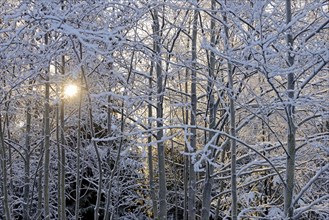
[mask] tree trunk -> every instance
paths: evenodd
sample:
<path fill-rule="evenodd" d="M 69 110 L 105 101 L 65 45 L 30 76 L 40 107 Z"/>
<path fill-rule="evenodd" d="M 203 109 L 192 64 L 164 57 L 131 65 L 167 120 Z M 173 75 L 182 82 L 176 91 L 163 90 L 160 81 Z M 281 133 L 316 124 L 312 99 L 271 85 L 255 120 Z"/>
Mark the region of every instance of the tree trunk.
<path fill-rule="evenodd" d="M 112 171 L 108 171 L 110 176 L 107 181 L 107 185 L 108 189 L 106 201 L 105 208 L 104 220 L 108 220 L 110 218 L 110 214 L 111 196 L 111 188 L 112 182 L 111 178 L 112 174 Z M 111 137 L 112 133 L 112 111 L 113 111 L 111 107 L 111 96 L 108 96 L 107 105 L 107 136 L 110 137 Z M 112 76 L 113 72 L 113 62 L 111 61 L 108 65 L 110 73 L 109 75 L 108 82 L 109 82 L 108 86 L 108 91 L 111 92 L 111 81 L 110 77 Z M 108 160 L 108 164 L 112 163 L 111 162 L 111 148 L 113 145 L 113 141 L 111 140 L 109 141 L 108 142 L 108 150 L 107 154 L 109 159 Z"/>
<path fill-rule="evenodd" d="M 177 169 L 178 167 L 176 165 L 176 156 L 174 148 L 175 148 L 174 139 L 172 139 L 170 140 L 171 150 L 171 162 L 172 160 L 171 167 L 171 171 L 173 175 L 174 187 L 173 185 L 174 196 L 173 200 L 174 210 L 174 219 L 178 219 L 179 198 L 178 193 L 178 186 L 179 178 L 177 174 Z M 171 106 L 170 108 L 170 110 L 169 115 L 170 113 L 170 119 L 168 120 L 172 121 L 174 119 L 174 115 L 173 114 L 174 110 Z M 170 131 L 170 136 L 172 136 L 174 135 L 171 129 Z"/>
<path fill-rule="evenodd" d="M 37 208 L 37 212 L 36 217 L 37 215 L 37 220 L 41 220 L 42 215 L 43 211 L 42 206 L 44 198 L 43 197 L 43 181 L 42 183 L 44 167 L 43 165 L 44 155 L 44 139 L 42 139 L 40 145 L 40 157 L 38 169 L 38 178 L 37 183 L 38 193 Z M 43 112 L 43 116 L 42 123 L 44 127 L 45 121 L 45 112 Z M 42 137 L 46 136 L 45 135 L 45 130 L 43 127 L 42 132 Z"/>
<path fill-rule="evenodd" d="M 209 71 L 207 90 L 208 101 L 209 117 L 209 129 L 215 129 L 216 125 L 216 112 L 214 100 L 213 89 L 214 80 L 215 58 L 215 54 L 211 50 L 210 55 L 208 67 Z M 206 167 L 205 181 L 203 189 L 202 206 L 201 215 L 201 219 L 209 219 L 211 203 L 211 194 L 213 182 L 212 176 L 214 168 L 208 161 Z M 216 40 L 215 29 L 215 21 L 212 16 L 210 25 L 211 37 L 211 47 L 215 47 Z M 211 0 L 211 10 L 214 17 L 215 8 L 215 4 L 216 4 L 215 0 Z M 214 137 L 214 132 L 210 131 L 208 135 L 207 142 L 209 142 Z M 215 156 L 212 148 L 211 158 Z"/>
<path fill-rule="evenodd" d="M 26 125 L 25 144 L 25 151 L 24 149 L 25 154 L 24 173 L 24 199 L 23 197 L 24 203 L 24 207 L 23 218 L 24 220 L 28 220 L 29 218 L 29 203 L 30 183 L 30 145 L 31 125 L 31 108 L 30 103 L 27 103 L 26 114 Z M 29 81 L 29 85 L 31 86 L 32 82 L 33 81 Z M 29 88 L 29 92 L 33 89 Z"/>
<path fill-rule="evenodd" d="M 187 220 L 188 218 L 188 194 L 189 176 L 189 168 L 188 170 L 189 164 L 189 156 L 185 155 L 184 156 L 184 207 L 184 211 L 183 220 Z M 182 110 L 183 119 L 185 119 L 184 122 L 187 126 L 189 122 L 189 112 L 188 108 L 186 108 Z M 188 94 L 188 85 L 189 71 L 186 67 L 185 80 L 186 80 L 185 84 L 184 89 L 185 94 Z M 187 143 L 184 143 L 184 152 L 186 152 L 187 154 L 188 150 Z M 185 97 L 185 103 L 188 103 L 188 97 Z"/>
<path fill-rule="evenodd" d="M 8 199 L 8 190 L 7 186 L 8 182 L 7 177 L 7 167 L 6 154 L 4 138 L 2 124 L 2 118 L 0 114 L 0 157 L 1 162 L 2 178 L 2 200 L 3 210 L 4 216 L 6 220 L 10 220 L 11 218 L 10 208 Z"/>
<path fill-rule="evenodd" d="M 236 141 L 235 139 L 231 139 L 230 144 L 231 142 L 231 182 L 232 202 L 232 207 L 231 205 L 232 211 L 232 218 L 233 220 L 237 220 L 237 190 L 236 169 Z M 235 116 L 235 108 L 233 86 L 233 73 L 232 68 L 230 63 L 228 63 L 229 84 L 230 96 L 230 134 L 232 137 L 236 137 Z"/>
<path fill-rule="evenodd" d="M 107 202 L 107 206 L 111 205 L 110 204 L 112 195 L 112 182 L 114 178 L 115 173 L 116 174 L 119 167 L 120 158 L 123 145 L 124 138 L 125 137 L 121 136 L 120 141 L 120 143 L 118 147 L 116 156 L 115 163 L 111 172 L 109 179 L 108 185 Z M 125 119 L 124 118 L 124 109 L 125 103 L 123 100 L 121 107 L 121 112 L 120 129 L 122 135 L 124 132 Z M 106 220 L 108 215 L 110 220 L 114 219 L 115 217 L 114 213 L 112 213 L 109 215 L 108 207 L 107 208 L 107 212 L 104 218 Z"/>
<path fill-rule="evenodd" d="M 103 178 L 103 174 L 102 163 L 99 151 L 96 142 L 92 140 L 92 144 L 96 154 L 97 163 L 99 175 L 97 193 L 96 199 L 96 203 L 94 209 L 94 220 L 98 220 L 99 218 L 99 212 L 101 200 L 102 191 L 103 185 L 102 187 Z M 94 124 L 93 119 L 93 114 L 92 101 L 88 84 L 86 76 L 83 65 L 81 68 L 81 72 L 85 86 L 87 92 L 88 104 L 88 110 L 89 126 L 92 138 L 93 139 L 95 136 Z"/>
<path fill-rule="evenodd" d="M 232 197 L 231 212 L 232 218 L 233 220 L 237 220 L 237 191 L 236 168 L 236 140 L 234 139 L 233 138 L 236 137 L 236 133 L 235 112 L 235 96 L 234 92 L 233 73 L 232 65 L 230 60 L 228 58 L 227 62 L 228 74 L 228 83 L 229 81 L 228 88 L 229 103 L 230 119 L 230 135 L 233 137 L 230 141 L 231 149 L 231 199 Z M 229 58 L 229 32 L 227 23 L 228 21 L 227 17 L 226 12 L 223 12 L 224 30 L 225 33 L 224 44 L 227 55 Z M 226 5 L 226 0 L 225 3 Z"/>
<path fill-rule="evenodd" d="M 81 185 L 80 166 L 80 159 L 81 139 L 81 121 L 82 115 L 81 117 L 82 99 L 82 92 L 80 88 L 79 95 L 79 99 L 78 114 L 78 118 L 77 137 L 77 147 L 76 154 L 77 159 L 76 164 L 77 168 L 76 173 L 76 194 L 75 213 L 75 219 L 78 220 L 80 219 L 79 213 L 80 207 L 80 189 Z M 83 82 L 82 77 L 81 75 L 80 77 L 80 87 L 81 87 Z"/>
<path fill-rule="evenodd" d="M 286 107 L 287 120 L 288 124 L 287 149 L 288 147 L 287 153 L 288 152 L 286 164 L 286 183 L 284 199 L 284 212 L 288 219 L 292 218 L 294 209 L 292 203 L 293 199 L 294 179 L 295 171 L 296 137 L 295 138 L 296 132 L 296 128 L 294 124 L 294 116 L 295 110 L 293 102 L 294 100 L 294 73 L 288 73 L 288 90 L 287 92 L 289 101 Z M 291 32 L 292 30 L 290 27 L 287 32 L 287 47 L 289 47 L 288 55 L 288 68 L 294 65 L 294 61 L 293 55 L 291 52 L 293 49 L 293 37 Z M 286 23 L 289 24 L 292 18 L 291 5 L 291 0 L 286 0 Z"/>
<path fill-rule="evenodd" d="M 6 111 L 5 115 L 6 121 L 7 133 L 7 137 L 10 141 L 11 139 L 10 122 L 11 121 L 8 113 L 9 113 L 10 102 L 11 98 L 11 92 L 8 92 L 10 93 L 6 95 L 6 99 L 5 106 L 7 110 Z M 8 149 L 8 164 L 10 165 L 9 168 L 9 186 L 8 190 L 11 191 L 13 190 L 13 168 L 12 163 L 13 165 L 12 156 L 12 150 L 10 146 Z M 6 81 L 4 79 L 4 85 L 6 85 Z M 3 133 L 5 134 L 4 130 Z"/>
<path fill-rule="evenodd" d="M 150 195 L 152 202 L 153 219 L 157 219 L 158 217 L 158 211 L 156 198 L 154 180 L 154 176 L 153 169 L 154 171 L 153 164 L 153 148 L 151 142 L 152 144 L 152 134 L 151 131 L 148 137 L 148 163 L 149 177 Z M 152 97 L 153 93 L 152 90 L 152 86 L 153 74 L 154 62 L 151 62 L 150 74 L 149 79 L 149 91 L 150 89 L 148 101 L 148 129 L 152 130 L 152 120 L 153 116 L 152 105 Z"/>
<path fill-rule="evenodd" d="M 65 115 L 64 109 L 65 111 L 65 104 L 63 94 L 64 96 L 64 85 L 61 85 L 61 92 L 62 98 L 61 96 L 60 111 L 60 126 L 61 152 L 61 159 L 60 157 L 61 165 L 60 188 L 61 208 L 61 219 L 64 220 L 66 219 L 66 207 L 65 186 L 65 158 L 66 160 L 65 151 L 65 121 L 64 119 Z M 63 55 L 61 58 L 61 74 L 65 76 L 65 58 Z"/>
<path fill-rule="evenodd" d="M 49 66 L 45 71 L 45 93 L 44 114 L 44 165 L 44 217 L 46 220 L 50 220 L 50 216 L 49 197 L 49 171 L 50 171 L 49 167 L 50 163 L 50 115 L 49 117 L 50 111 L 50 91 L 49 70 Z M 48 32 L 45 36 L 45 45 L 47 45 L 49 39 Z"/>
<path fill-rule="evenodd" d="M 49 151 L 50 145 L 50 127 L 49 110 L 50 112 L 49 103 L 49 93 L 50 87 L 48 71 L 47 71 L 46 75 L 45 94 L 45 105 L 44 103 L 45 111 L 45 122 L 44 127 L 45 131 L 44 146 L 45 155 L 44 164 L 44 204 L 45 218 L 46 220 L 50 220 L 49 199 L 49 174 L 50 154 L 50 149 Z"/>
<path fill-rule="evenodd" d="M 197 104 L 196 84 L 197 80 L 196 67 L 197 52 L 196 54 L 197 37 L 198 17 L 198 11 L 195 9 L 194 11 L 192 27 L 192 39 L 191 52 L 192 56 L 191 85 L 191 127 L 192 125 L 191 131 L 190 144 L 191 148 L 189 153 L 191 154 L 195 153 L 196 149 L 196 127 L 195 129 L 196 124 Z M 196 174 L 194 168 L 194 164 L 192 160 L 192 156 L 190 156 L 189 161 L 189 184 L 188 215 L 188 219 L 194 220 L 196 216 L 196 204 L 195 200 L 196 194 Z"/>
<path fill-rule="evenodd" d="M 62 216 L 61 213 L 61 186 L 60 188 L 61 182 L 61 172 L 62 174 L 61 167 L 61 162 L 60 160 L 61 156 L 61 152 L 60 133 L 60 103 L 56 103 L 56 136 L 57 154 L 57 158 L 58 156 L 57 163 L 58 170 L 57 172 L 58 176 L 57 183 L 58 184 L 57 191 L 57 196 L 58 196 L 57 201 L 58 217 Z M 60 94 L 61 87 L 59 88 L 57 88 L 56 92 L 57 92 L 56 94 L 59 98 Z M 57 72 L 57 69 L 56 70 Z"/>
<path fill-rule="evenodd" d="M 162 139 L 164 134 L 163 131 L 163 91 L 164 93 L 163 84 L 163 75 L 161 61 L 161 50 L 160 43 L 161 45 L 160 38 L 161 38 L 160 31 L 160 27 L 158 15 L 158 12 L 155 8 L 153 11 L 153 24 L 154 36 L 155 54 L 156 66 L 157 88 L 157 95 L 156 114 L 157 120 L 156 124 L 158 129 L 157 136 L 158 163 L 159 175 L 159 220 L 166 220 L 167 218 L 166 186 L 165 162 L 165 149 L 164 144 Z"/>

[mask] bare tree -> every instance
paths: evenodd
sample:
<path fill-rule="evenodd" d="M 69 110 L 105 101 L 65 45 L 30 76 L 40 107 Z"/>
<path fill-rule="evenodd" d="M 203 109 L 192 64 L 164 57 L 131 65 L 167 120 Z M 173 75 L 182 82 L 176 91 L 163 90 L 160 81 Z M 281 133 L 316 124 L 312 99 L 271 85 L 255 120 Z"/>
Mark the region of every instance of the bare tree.
<path fill-rule="evenodd" d="M 167 215 L 166 186 L 165 160 L 165 147 L 163 141 L 163 135 L 164 137 L 163 128 L 163 95 L 164 90 L 163 83 L 163 76 L 161 60 L 161 32 L 158 11 L 159 10 L 155 9 L 152 11 L 153 23 L 154 44 L 155 50 L 155 64 L 157 88 L 157 95 L 156 114 L 157 120 L 156 125 L 158 129 L 157 136 L 158 163 L 159 175 L 159 215 L 158 213 L 159 220 L 163 220 L 167 219 Z"/>
<path fill-rule="evenodd" d="M 194 220 L 196 217 L 196 175 L 193 158 L 193 154 L 196 150 L 196 144 L 197 132 L 196 128 L 197 108 L 197 91 L 196 87 L 197 81 L 197 46 L 198 16 L 197 5 L 194 6 L 192 26 L 191 53 L 192 56 L 191 59 L 192 64 L 191 69 L 191 118 L 190 125 L 192 126 L 191 130 L 190 143 L 190 147 L 189 152 L 191 155 L 189 161 L 189 178 L 188 209 L 188 219 Z M 196 4 L 199 2 L 197 0 Z"/>
<path fill-rule="evenodd" d="M 152 202 L 152 208 L 154 220 L 158 218 L 158 212 L 156 196 L 155 191 L 154 175 L 153 160 L 153 153 L 152 138 L 152 134 L 150 131 L 147 142 L 148 142 L 148 150 L 147 148 L 148 154 L 148 163 L 149 177 L 150 195 Z M 153 97 L 152 99 L 153 91 L 152 93 L 153 79 L 154 63 L 155 62 L 151 61 L 150 72 L 149 78 L 148 80 L 150 93 L 149 91 L 148 106 L 148 129 L 152 130 L 152 125 L 153 109 L 152 105 Z"/>
<path fill-rule="evenodd" d="M 288 97 L 290 101 L 288 103 L 285 109 L 287 116 L 288 133 L 287 140 L 287 151 L 286 174 L 285 198 L 284 203 L 284 211 L 286 216 L 290 219 L 293 215 L 293 205 L 292 207 L 295 172 L 295 167 L 296 145 L 296 128 L 294 122 L 295 107 L 293 106 L 294 98 L 295 79 L 293 71 L 292 73 L 288 73 L 287 90 Z M 292 28 L 290 27 L 287 32 L 287 47 L 289 48 L 287 56 L 287 63 L 288 67 L 293 66 L 294 62 L 294 56 L 292 52 L 293 44 Z M 292 17 L 291 4 L 291 0 L 286 0 L 286 24 L 290 24 Z"/>
<path fill-rule="evenodd" d="M 60 212 L 61 216 L 60 218 L 64 220 L 66 219 L 66 206 L 65 185 L 65 160 L 66 162 L 65 149 L 66 145 L 65 138 L 65 103 L 64 90 L 64 86 L 62 83 L 61 88 L 61 92 L 60 113 L 60 147 L 61 151 L 59 161 L 60 159 L 60 168 L 61 172 L 59 177 L 60 179 L 60 186 L 59 184 L 60 192 L 60 200 L 61 208 Z M 65 56 L 61 56 L 61 74 L 65 76 Z"/>
<path fill-rule="evenodd" d="M 49 66 L 45 71 L 45 97 L 44 112 L 45 110 L 44 117 L 45 117 L 44 126 L 45 133 L 44 134 L 44 155 L 45 153 L 44 160 L 44 212 L 45 218 L 46 220 L 50 220 L 50 215 L 49 188 L 49 178 L 50 170 L 49 166 L 50 160 L 50 115 L 49 117 L 50 109 L 50 87 L 49 70 Z M 48 32 L 45 36 L 45 44 L 46 46 L 49 42 L 49 37 Z"/>
<path fill-rule="evenodd" d="M 210 51 L 208 57 L 209 57 L 208 62 L 208 71 L 207 94 L 208 101 L 207 104 L 207 109 L 209 112 L 209 129 L 216 129 L 216 105 L 214 96 L 215 90 L 214 92 L 215 69 L 215 53 L 212 51 Z M 211 203 L 211 199 L 212 201 L 211 195 L 213 184 L 213 176 L 214 166 L 207 161 L 206 164 L 206 170 L 204 183 L 203 190 L 202 204 L 201 217 L 203 219 L 209 219 L 210 213 Z M 210 43 L 212 47 L 216 47 L 216 27 L 215 23 L 216 5 L 216 0 L 211 0 L 211 12 L 212 16 L 210 22 Z M 210 131 L 206 139 L 206 143 L 211 142 L 216 132 Z M 212 160 L 215 156 L 215 152 L 212 148 L 211 156 L 210 154 Z M 217 143 L 212 143 L 215 144 Z"/>
<path fill-rule="evenodd" d="M 31 134 L 31 121 L 32 117 L 31 113 L 32 109 L 30 103 L 27 103 L 26 112 L 26 125 L 25 144 L 25 158 L 24 173 L 25 171 L 24 182 L 25 186 L 24 187 L 24 204 L 25 202 L 24 210 L 24 214 L 23 218 L 24 220 L 28 220 L 29 218 L 29 204 L 30 184 L 30 165 L 31 161 L 30 160 L 31 148 L 30 144 Z M 31 87 L 32 83 L 32 80 L 30 80 L 29 84 Z M 33 88 L 29 87 L 29 91 L 33 90 L 31 89 Z"/>
<path fill-rule="evenodd" d="M 2 118 L 0 115 L 0 145 L 1 143 L 0 150 L 1 163 L 2 177 L 2 199 L 4 215 L 5 219 L 11 220 L 11 215 L 9 203 L 8 188 L 7 183 L 8 185 L 7 172 L 6 151 L 4 139 L 3 130 L 2 124 L 3 124 Z"/>

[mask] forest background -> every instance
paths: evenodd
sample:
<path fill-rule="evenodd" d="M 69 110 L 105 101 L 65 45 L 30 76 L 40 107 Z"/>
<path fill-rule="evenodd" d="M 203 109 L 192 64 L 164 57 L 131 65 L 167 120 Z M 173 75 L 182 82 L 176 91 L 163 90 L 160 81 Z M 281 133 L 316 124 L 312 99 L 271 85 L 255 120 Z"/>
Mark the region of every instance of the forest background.
<path fill-rule="evenodd" d="M 1 190 L 0 213 L 3 219 L 160 219 L 329 219 L 329 90 L 329 4 L 327 0 L 185 0 L 81 0 L 0 0 L 0 126 Z"/>

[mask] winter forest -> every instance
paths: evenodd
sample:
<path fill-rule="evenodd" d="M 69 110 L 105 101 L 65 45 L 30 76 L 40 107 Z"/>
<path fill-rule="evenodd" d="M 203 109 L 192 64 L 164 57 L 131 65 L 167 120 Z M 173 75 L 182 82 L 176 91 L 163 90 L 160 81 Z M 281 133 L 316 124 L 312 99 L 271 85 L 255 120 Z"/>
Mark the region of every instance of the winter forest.
<path fill-rule="evenodd" d="M 329 218 L 329 2 L 324 0 L 28 0 L 0 0 L 0 11 L 0 211 L 1 219 L 66 220 L 109 220 L 209 220 L 266 219 L 324 220 Z"/>

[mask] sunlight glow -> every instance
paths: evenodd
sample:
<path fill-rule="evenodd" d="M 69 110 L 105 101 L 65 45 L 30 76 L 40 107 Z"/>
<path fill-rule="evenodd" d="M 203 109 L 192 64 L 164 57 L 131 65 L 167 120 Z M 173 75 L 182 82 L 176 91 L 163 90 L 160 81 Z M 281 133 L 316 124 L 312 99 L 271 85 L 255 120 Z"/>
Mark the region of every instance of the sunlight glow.
<path fill-rule="evenodd" d="M 77 85 L 71 84 L 69 84 L 65 86 L 64 91 L 64 96 L 67 97 L 71 97 L 75 96 L 78 92 L 78 90 L 79 90 Z"/>

